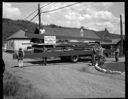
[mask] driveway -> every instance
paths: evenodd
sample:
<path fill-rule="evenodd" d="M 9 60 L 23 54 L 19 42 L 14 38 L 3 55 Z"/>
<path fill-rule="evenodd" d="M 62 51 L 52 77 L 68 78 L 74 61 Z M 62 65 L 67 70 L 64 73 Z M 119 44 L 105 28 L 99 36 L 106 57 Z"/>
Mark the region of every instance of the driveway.
<path fill-rule="evenodd" d="M 125 97 L 125 75 L 110 74 L 106 74 L 99 72 L 92 66 L 91 67 L 89 62 L 67 63 L 56 62 L 50 63 L 46 66 L 43 66 L 41 65 L 33 59 L 25 59 L 24 67 L 22 68 L 17 67 L 17 61 L 12 59 L 12 55 L 7 53 L 3 53 L 3 58 L 5 62 L 6 66 L 6 69 L 19 76 L 23 78 L 24 79 L 28 80 L 37 88 L 44 94 L 44 93 L 48 95 L 49 97 L 54 98 L 106 98 L 116 98 Z"/>

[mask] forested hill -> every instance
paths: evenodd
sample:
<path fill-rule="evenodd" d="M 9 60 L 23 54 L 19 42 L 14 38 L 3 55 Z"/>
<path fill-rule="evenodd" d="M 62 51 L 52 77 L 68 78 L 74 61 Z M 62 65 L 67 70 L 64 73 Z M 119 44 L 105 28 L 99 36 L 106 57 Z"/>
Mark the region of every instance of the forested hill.
<path fill-rule="evenodd" d="M 3 27 L 2 32 L 3 36 L 2 34 L 2 39 L 4 40 L 8 37 L 12 35 L 14 33 L 21 29 L 24 30 L 28 29 L 27 30 L 28 32 L 33 33 L 35 29 L 38 25 L 38 24 L 32 22 L 21 20 L 13 20 L 5 18 L 3 18 L 3 22 L 2 25 Z M 115 34 L 107 33 L 107 35 L 111 38 L 119 38 L 120 36 Z M 53 27 L 66 28 L 64 27 L 59 26 L 52 24 L 51 24 L 47 26 Z M 103 30 L 102 32 L 97 32 L 95 33 L 99 36 L 104 35 L 104 34 Z M 43 28 L 43 26 L 40 27 Z"/>
<path fill-rule="evenodd" d="M 25 30 L 23 31 L 27 30 L 29 33 L 33 33 L 34 32 L 36 27 L 38 27 L 38 24 L 28 21 L 24 20 L 26 21 L 22 20 L 13 20 L 5 18 L 3 18 L 3 22 L 2 25 L 3 27 L 2 32 L 3 36 L 2 34 L 2 39 L 4 40 L 10 36 L 14 33 L 21 29 L 21 30 Z M 55 24 L 51 24 L 46 26 L 55 27 L 61 28 L 61 26 L 53 25 Z M 43 28 L 43 26 L 40 27 Z"/>
<path fill-rule="evenodd" d="M 3 36 L 3 40 L 4 40 L 8 37 L 12 35 L 14 33 L 21 29 L 23 30 L 27 30 L 26 29 L 31 32 L 33 32 L 35 28 L 37 25 L 37 24 L 27 21 L 21 20 L 17 20 L 5 19 L 4 17 L 3 21 L 2 26 L 3 24 L 3 30 L 2 31 L 3 35 L 1 36 Z"/>

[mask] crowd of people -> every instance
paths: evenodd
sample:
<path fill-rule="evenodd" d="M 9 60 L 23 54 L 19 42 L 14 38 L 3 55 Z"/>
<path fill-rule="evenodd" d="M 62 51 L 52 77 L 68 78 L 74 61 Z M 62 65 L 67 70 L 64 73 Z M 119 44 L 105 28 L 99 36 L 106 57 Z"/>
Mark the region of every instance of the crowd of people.
<path fill-rule="evenodd" d="M 92 57 L 92 66 L 99 65 L 100 66 L 101 65 L 102 66 L 103 65 L 105 61 L 104 50 L 101 45 L 100 43 L 96 43 L 94 47 L 93 45 L 92 52 L 93 50 Z M 118 62 L 119 60 L 119 47 L 117 46 L 115 50 L 115 61 Z"/>
<path fill-rule="evenodd" d="M 99 43 L 95 44 L 95 46 L 93 47 L 92 60 L 92 64 L 93 66 L 98 65 L 102 65 L 100 64 L 104 62 L 101 62 L 101 59 L 104 57 L 103 53 L 103 49 L 101 45 L 99 44 L 101 43 Z"/>

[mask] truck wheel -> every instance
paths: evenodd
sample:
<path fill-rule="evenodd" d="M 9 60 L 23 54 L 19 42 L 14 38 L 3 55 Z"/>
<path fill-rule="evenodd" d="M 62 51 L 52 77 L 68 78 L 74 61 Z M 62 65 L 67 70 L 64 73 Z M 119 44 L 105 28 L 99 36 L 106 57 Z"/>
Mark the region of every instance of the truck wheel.
<path fill-rule="evenodd" d="M 77 57 L 79 56 L 72 56 L 71 59 L 72 62 L 77 62 L 79 58 Z"/>

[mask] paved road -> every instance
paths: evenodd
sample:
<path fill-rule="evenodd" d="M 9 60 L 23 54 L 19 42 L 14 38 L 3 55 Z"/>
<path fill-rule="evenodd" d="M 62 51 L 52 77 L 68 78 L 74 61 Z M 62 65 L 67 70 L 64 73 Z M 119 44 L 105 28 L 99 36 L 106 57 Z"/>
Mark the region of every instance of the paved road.
<path fill-rule="evenodd" d="M 6 66 L 6 69 L 13 72 L 16 75 L 20 76 L 24 79 L 27 79 L 44 94 L 46 94 L 50 97 L 55 98 L 96 98 L 101 97 L 99 98 L 110 97 L 125 97 L 125 76 L 121 75 L 116 75 L 106 74 L 96 71 L 93 66 L 89 66 L 90 63 L 78 62 L 80 63 L 51 63 L 46 66 L 41 66 L 40 64 L 34 63 L 33 64 L 27 61 L 35 61 L 30 59 L 25 59 L 25 63 L 23 68 L 18 68 L 17 65 L 17 61 L 12 59 L 12 58 L 11 54 L 3 53 L 3 58 L 5 62 Z"/>

